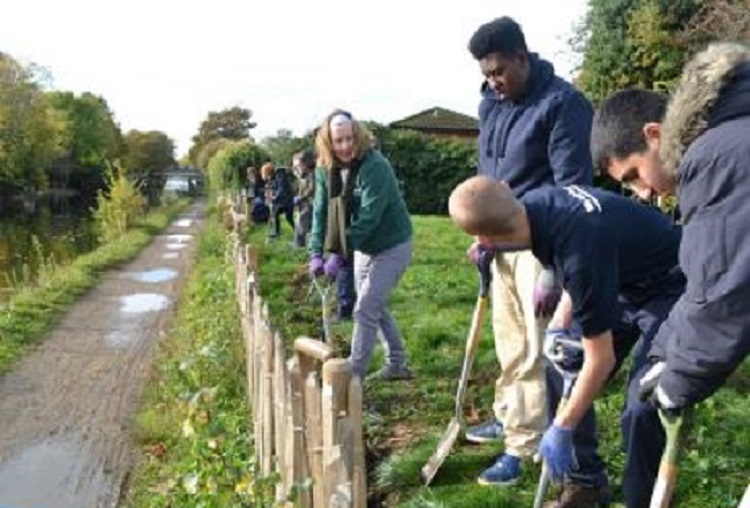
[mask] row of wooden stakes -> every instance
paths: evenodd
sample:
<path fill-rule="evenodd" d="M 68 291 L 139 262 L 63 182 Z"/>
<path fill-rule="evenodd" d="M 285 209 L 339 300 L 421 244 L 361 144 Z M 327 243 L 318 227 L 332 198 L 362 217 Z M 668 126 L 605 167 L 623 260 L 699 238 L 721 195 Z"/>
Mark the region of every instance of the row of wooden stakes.
<path fill-rule="evenodd" d="M 241 241 L 242 234 L 235 237 L 236 290 L 240 308 L 247 363 L 247 390 L 253 417 L 256 459 L 264 475 L 278 474 L 276 499 L 291 506 L 314 507 L 346 507 L 365 508 L 367 503 L 367 482 L 362 417 L 362 386 L 359 378 L 353 375 L 347 359 L 334 358 L 331 348 L 320 340 L 302 337 L 296 339 L 289 357 L 282 336 L 272 328 L 267 307 L 260 296 L 257 258 L 252 248 Z M 297 493 L 295 502 L 290 500 L 293 492 Z"/>

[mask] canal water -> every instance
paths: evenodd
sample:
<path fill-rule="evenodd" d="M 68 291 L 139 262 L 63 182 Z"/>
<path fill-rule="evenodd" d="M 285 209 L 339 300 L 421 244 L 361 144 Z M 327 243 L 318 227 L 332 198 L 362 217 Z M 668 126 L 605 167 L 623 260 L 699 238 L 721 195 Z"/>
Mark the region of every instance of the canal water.
<path fill-rule="evenodd" d="M 20 216 L 12 218 L 0 218 L 0 301 L 7 299 L 14 286 L 21 284 L 26 277 L 34 275 L 43 259 L 47 266 L 60 266 L 68 263 L 81 254 L 92 250 L 98 245 L 92 219 L 87 211 L 83 211 L 61 215 L 54 215 L 47 209 L 39 209 L 37 213 L 31 216 Z"/>

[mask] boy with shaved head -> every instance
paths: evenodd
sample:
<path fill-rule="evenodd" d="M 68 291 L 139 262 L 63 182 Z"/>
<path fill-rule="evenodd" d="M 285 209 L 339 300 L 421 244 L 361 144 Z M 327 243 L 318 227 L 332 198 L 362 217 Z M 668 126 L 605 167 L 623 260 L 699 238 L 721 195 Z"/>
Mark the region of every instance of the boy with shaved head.
<path fill-rule="evenodd" d="M 518 200 L 506 184 L 486 177 L 474 177 L 457 186 L 449 198 L 449 209 L 452 219 L 461 229 L 500 250 L 529 249 L 543 265 L 553 267 L 568 296 L 561 305 L 570 309 L 572 314 L 556 313 L 551 324 L 562 333 L 581 329 L 584 361 L 568 403 L 556 416 L 542 438 L 540 450 L 553 478 L 566 480 L 557 507 L 597 506 L 608 501 L 604 465 L 598 454 L 593 401 L 634 347 L 634 358 L 629 380 L 627 401 L 622 413 L 621 428 L 626 456 L 624 486 L 628 508 L 648 506 L 664 443 L 664 434 L 653 405 L 638 400 L 639 381 L 649 368 L 645 355 L 660 324 L 684 289 L 684 277 L 676 264 L 681 231 L 656 209 L 644 206 L 622 196 L 585 186 L 546 187 L 529 191 Z M 561 394 L 562 378 L 549 364 L 546 369 L 550 415 L 554 415 Z"/>

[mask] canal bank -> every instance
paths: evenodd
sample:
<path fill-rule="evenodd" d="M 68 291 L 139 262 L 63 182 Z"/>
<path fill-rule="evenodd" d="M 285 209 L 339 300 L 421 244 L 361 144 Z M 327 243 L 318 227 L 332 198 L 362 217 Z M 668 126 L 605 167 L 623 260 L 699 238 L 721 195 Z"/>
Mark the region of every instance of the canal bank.
<path fill-rule="evenodd" d="M 201 199 L 192 205 L 131 262 L 105 273 L 96 287 L 75 303 L 35 351 L 27 355 L 13 370 L 0 379 L 0 505 L 42 508 L 91 507 L 115 507 L 132 462 L 132 419 L 149 366 L 152 347 L 168 328 L 184 281 L 193 264 L 197 236 L 203 227 L 205 202 Z"/>

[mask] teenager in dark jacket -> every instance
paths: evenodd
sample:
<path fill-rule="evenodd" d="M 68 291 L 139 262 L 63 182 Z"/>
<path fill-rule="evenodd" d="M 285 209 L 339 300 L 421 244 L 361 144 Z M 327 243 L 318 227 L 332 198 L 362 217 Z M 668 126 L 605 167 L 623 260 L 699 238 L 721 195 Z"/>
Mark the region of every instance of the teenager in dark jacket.
<path fill-rule="evenodd" d="M 593 109 L 585 97 L 570 84 L 555 75 L 552 65 L 527 49 L 524 35 L 519 25 L 511 18 L 503 17 L 480 26 L 471 38 L 469 49 L 476 60 L 485 79 L 479 109 L 479 174 L 507 182 L 517 197 L 542 186 L 592 184 L 593 174 L 589 151 L 589 134 Z M 481 484 L 508 485 L 515 483 L 521 476 L 521 460 L 534 457 L 546 422 L 546 400 L 541 345 L 548 316 L 542 315 L 541 310 L 553 310 L 559 293 L 546 282 L 551 276 L 551 270 L 544 271 L 530 251 L 499 253 L 493 264 L 492 307 L 495 347 L 502 370 L 496 382 L 493 420 L 467 429 L 466 438 L 474 442 L 496 441 L 504 436 L 506 452 L 478 477 Z M 469 257 L 473 259 L 477 246 L 476 241 L 469 249 Z"/>
<path fill-rule="evenodd" d="M 271 212 L 273 216 L 273 230 L 269 236 L 273 238 L 280 236 L 280 224 L 279 219 L 283 213 L 291 228 L 294 229 L 294 194 L 288 173 L 286 168 L 281 167 L 277 168 L 269 162 L 264 164 L 261 168 L 262 177 L 266 184 L 267 200 L 271 206 Z"/>
<path fill-rule="evenodd" d="M 684 69 L 679 85 L 668 104 L 663 96 L 644 90 L 621 92 L 604 101 L 597 113 L 591 147 L 599 165 L 642 197 L 676 193 L 684 227 L 679 263 L 687 277 L 687 288 L 657 336 L 651 355 L 663 368 L 655 392 L 657 404 L 677 409 L 694 405 L 713 394 L 750 353 L 750 235 L 746 234 L 750 209 L 750 46 L 736 43 L 716 43 L 694 56 Z"/>
<path fill-rule="evenodd" d="M 566 292 L 551 324 L 550 332 L 569 340 L 582 340 L 583 363 L 567 404 L 557 412 L 563 380 L 555 368 L 547 366 L 549 413 L 555 415 L 541 441 L 540 450 L 553 478 L 566 480 L 556 508 L 581 508 L 598 506 L 609 501 L 604 464 L 598 454 L 593 401 L 633 348 L 634 354 L 621 421 L 623 447 L 626 453 L 624 485 L 628 508 L 648 507 L 665 440 L 655 407 L 639 398 L 640 380 L 651 367 L 646 355 L 654 335 L 685 287 L 685 279 L 678 266 L 680 231 L 661 211 L 614 193 L 585 186 L 545 187 L 530 191 L 519 200 L 514 197 L 506 184 L 483 177 L 475 177 L 458 186 L 448 202 L 452 219 L 468 233 L 477 235 L 490 245 L 502 244 L 516 249 L 528 247 L 542 264 L 553 267 Z M 570 330 L 581 329 L 578 337 Z"/>

